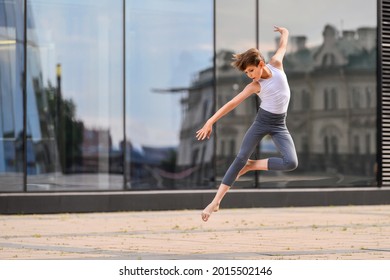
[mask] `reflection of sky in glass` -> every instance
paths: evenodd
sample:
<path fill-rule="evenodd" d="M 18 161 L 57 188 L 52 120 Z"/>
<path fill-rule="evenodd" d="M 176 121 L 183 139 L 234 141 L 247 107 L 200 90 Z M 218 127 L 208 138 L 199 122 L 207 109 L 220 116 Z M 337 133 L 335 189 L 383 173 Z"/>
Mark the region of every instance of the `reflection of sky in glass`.
<path fill-rule="evenodd" d="M 322 41 L 322 34 L 324 27 L 328 24 L 332 25 L 339 30 L 355 30 L 360 27 L 375 27 L 377 18 L 376 15 L 377 6 L 376 5 L 377 1 L 335 0 L 322 1 L 318 0 L 281 0 L 277 1 L 271 0 L 261 0 L 259 8 L 260 26 L 260 46 L 261 50 L 264 54 L 275 49 L 275 38 L 278 36 L 273 33 L 273 25 L 286 26 L 290 31 L 290 35 L 295 36 L 305 35 L 308 39 L 307 46 L 319 45 Z"/>
<path fill-rule="evenodd" d="M 256 46 L 256 0 L 216 0 L 216 38 L 217 52 L 221 50 L 230 50 L 236 52 L 242 52 L 248 49 Z"/>
<path fill-rule="evenodd" d="M 126 1 L 126 20 L 127 114 L 127 134 L 130 140 L 136 143 L 155 146 L 177 145 L 181 119 L 180 94 L 159 94 L 152 92 L 154 88 L 167 88 L 190 85 L 193 75 L 212 64 L 212 12 L 213 1 L 151 0 L 147 1 Z M 122 36 L 122 1 L 102 1 L 54 0 L 52 1 L 29 1 L 29 7 L 34 18 L 41 58 L 43 79 L 45 86 L 49 80 L 55 85 L 55 64 L 63 63 L 63 92 L 65 98 L 72 98 L 77 105 L 77 116 L 90 126 L 110 127 L 115 146 L 121 140 L 122 132 L 122 98 L 110 98 L 120 96 L 122 83 L 112 83 L 113 78 L 122 76 L 121 56 Z M 308 39 L 307 46 L 318 45 L 322 40 L 322 32 L 325 24 L 331 24 L 340 30 L 355 29 L 359 27 L 376 25 L 376 1 L 358 1 L 359 8 L 354 8 L 357 4 L 355 0 L 331 1 L 287 0 L 281 1 L 261 0 L 259 5 L 260 15 L 260 48 L 264 53 L 275 48 L 274 40 L 278 36 L 271 30 L 274 24 L 288 27 L 291 35 L 306 35 Z M 224 16 L 217 18 L 217 38 L 225 38 L 226 42 L 218 40 L 221 47 L 240 51 L 250 47 L 250 42 L 236 41 L 234 34 L 240 32 L 241 36 L 250 38 L 254 35 L 252 8 L 245 12 L 236 13 L 242 7 L 237 0 L 237 5 L 230 1 L 217 1 L 217 5 L 224 5 Z M 96 115 L 96 106 L 91 106 L 91 100 L 102 103 L 109 101 L 110 111 Z M 99 69 L 96 65 L 95 57 L 100 57 L 102 65 L 109 62 L 109 69 Z M 101 57 L 101 50 L 110 53 L 105 57 Z M 249 5 L 254 7 L 255 1 L 248 0 Z M 107 74 L 109 79 L 99 79 Z M 243 27 L 243 21 L 249 28 Z M 94 100 L 99 96 L 100 100 Z"/>
<path fill-rule="evenodd" d="M 129 130 L 128 135 L 131 141 L 152 145 L 177 145 L 181 119 L 180 95 L 164 95 L 153 93 L 152 88 L 169 88 L 177 86 L 190 86 L 193 75 L 212 64 L 212 0 L 190 1 L 165 0 L 167 1 L 127 1 L 126 25 L 127 33 L 126 65 L 127 69 L 127 110 Z M 29 1 L 29 12 L 34 18 L 34 28 L 41 61 L 43 82 L 46 87 L 50 83 L 56 85 L 55 67 L 57 63 L 62 63 L 62 89 L 64 98 L 71 98 L 77 106 L 77 118 L 81 119 L 88 127 L 105 129 L 109 126 L 115 147 L 122 139 L 122 81 L 122 1 L 69 1 L 55 0 L 53 1 Z"/>
<path fill-rule="evenodd" d="M 127 87 L 127 138 L 135 144 L 154 146 L 166 146 L 177 145 L 179 141 L 179 133 L 181 121 L 181 110 L 180 99 L 183 94 L 160 94 L 153 92 L 153 89 L 165 89 L 175 87 L 186 87 L 190 85 L 193 76 L 198 72 L 212 65 L 213 20 L 212 13 L 212 0 L 195 1 L 169 0 L 156 0 L 152 1 L 127 1 L 126 25 L 127 47 L 126 51 Z"/>

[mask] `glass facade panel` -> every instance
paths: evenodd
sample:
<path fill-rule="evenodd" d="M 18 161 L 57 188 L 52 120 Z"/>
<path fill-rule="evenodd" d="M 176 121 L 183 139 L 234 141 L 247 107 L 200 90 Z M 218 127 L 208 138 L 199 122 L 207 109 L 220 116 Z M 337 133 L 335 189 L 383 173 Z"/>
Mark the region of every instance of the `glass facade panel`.
<path fill-rule="evenodd" d="M 258 45 L 267 61 L 277 48 L 279 34 L 273 33 L 273 25 L 286 26 L 290 31 L 290 40 L 284 63 L 291 90 L 291 100 L 288 112 L 287 123 L 298 153 L 299 165 L 294 172 L 248 172 L 236 182 L 235 187 L 250 188 L 376 186 L 377 132 L 377 76 L 376 71 L 377 1 L 367 1 L 358 5 L 352 0 L 317 2 L 315 6 L 308 0 L 287 1 L 255 0 L 150 0 L 146 1 L 126 0 L 18 0 L 8 1 L 0 0 L 0 192 L 24 191 L 27 177 L 27 191 L 55 191 L 213 188 L 218 185 L 239 150 L 243 137 L 255 117 L 260 101 L 256 95 L 248 99 L 218 122 L 210 139 L 206 141 L 196 141 L 195 133 L 213 113 L 243 89 L 251 80 L 230 65 L 234 53 L 242 52 Z M 252 158 L 264 158 L 278 154 L 270 137 L 264 138 Z M 26 24 L 24 20 L 23 4 L 27 3 Z M 299 16 L 304 8 L 311 10 L 303 17 Z M 24 23 L 28 40 L 24 42 Z M 23 73 L 25 66 L 27 71 L 25 80 Z M 24 58 L 25 45 L 28 54 Z"/>
<path fill-rule="evenodd" d="M 64 1 L 59 0 L 41 1 L 27 1 L 28 40 L 27 67 L 27 187 L 29 191 L 54 190 L 96 190 L 121 189 L 123 185 L 123 155 L 122 148 L 124 140 L 123 119 L 123 2 L 106 0 L 97 1 L 89 0 L 78 1 L 74 0 Z"/>
<path fill-rule="evenodd" d="M 286 26 L 290 31 L 289 47 L 283 63 L 291 89 L 291 101 L 288 113 L 287 124 L 295 143 L 300 166 L 293 172 L 287 173 L 262 172 L 260 179 L 260 187 L 324 187 L 376 185 L 376 95 L 376 46 L 376 32 L 377 12 L 376 1 L 360 2 L 358 6 L 354 0 L 333 1 L 317 1 L 314 8 L 313 2 L 308 0 L 294 1 L 282 0 L 278 2 L 278 18 L 272 17 L 276 2 L 271 0 L 261 0 L 259 10 L 260 47 L 267 61 L 277 48 L 276 36 L 272 31 L 273 25 Z M 303 17 L 290 15 L 298 15 L 309 6 L 311 11 Z M 268 155 L 264 151 L 260 151 L 263 156 Z"/>
<path fill-rule="evenodd" d="M 24 167 L 23 140 L 23 92 L 24 46 L 23 42 L 24 38 L 24 26 L 23 1 L 19 0 L 12 1 L 0 0 L 0 192 L 14 192 L 23 190 Z"/>
<path fill-rule="evenodd" d="M 247 76 L 231 66 L 232 58 L 232 54 L 243 52 L 250 48 L 256 47 L 256 26 L 257 22 L 256 17 L 256 0 L 216 0 L 216 87 L 216 109 L 218 109 L 229 101 L 244 88 L 247 84 L 251 82 Z M 235 158 L 240 148 L 243 137 L 249 127 L 252 123 L 256 114 L 258 105 L 257 97 L 254 96 L 246 100 L 236 108 L 217 122 L 216 126 L 216 151 L 217 183 L 219 184 L 228 168 Z M 254 173 L 250 172 L 241 177 L 234 185 L 236 187 L 255 187 Z"/>
<path fill-rule="evenodd" d="M 214 93 L 213 86 L 213 0 L 194 1 L 158 0 L 148 1 L 126 1 L 126 120 L 127 150 L 126 165 L 127 189 L 178 189 L 214 187 L 213 153 L 213 141 L 198 142 L 195 137 L 195 133 L 212 113 Z"/>

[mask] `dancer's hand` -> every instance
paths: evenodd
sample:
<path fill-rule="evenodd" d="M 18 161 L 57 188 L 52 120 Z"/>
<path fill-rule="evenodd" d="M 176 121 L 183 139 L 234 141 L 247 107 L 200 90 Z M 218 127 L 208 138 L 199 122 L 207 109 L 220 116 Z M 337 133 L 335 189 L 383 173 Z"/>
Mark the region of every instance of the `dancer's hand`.
<path fill-rule="evenodd" d="M 288 30 L 286 28 L 282 27 L 274 26 L 274 32 L 278 32 L 282 34 L 287 32 L 288 34 Z"/>
<path fill-rule="evenodd" d="M 206 123 L 201 129 L 196 132 L 196 138 L 199 140 L 204 140 L 205 138 L 209 139 L 212 132 L 212 125 L 208 122 L 206 122 Z"/>

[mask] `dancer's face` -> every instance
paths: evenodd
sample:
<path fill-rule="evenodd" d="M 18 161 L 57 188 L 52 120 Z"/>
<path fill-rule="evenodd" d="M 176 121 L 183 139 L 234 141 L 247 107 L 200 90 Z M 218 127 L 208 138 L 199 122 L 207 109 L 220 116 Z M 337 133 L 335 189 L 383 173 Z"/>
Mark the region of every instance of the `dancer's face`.
<path fill-rule="evenodd" d="M 246 68 L 244 72 L 249 78 L 254 80 L 255 81 L 261 80 L 260 79 L 263 73 L 263 70 L 264 62 L 261 61 L 257 66 L 251 65 Z"/>

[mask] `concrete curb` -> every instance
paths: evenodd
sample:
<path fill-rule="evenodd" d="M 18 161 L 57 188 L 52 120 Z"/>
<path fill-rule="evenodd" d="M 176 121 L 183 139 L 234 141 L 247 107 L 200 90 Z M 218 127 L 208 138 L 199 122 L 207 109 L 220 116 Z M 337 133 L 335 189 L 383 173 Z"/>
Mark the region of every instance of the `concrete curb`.
<path fill-rule="evenodd" d="M 202 209 L 212 200 L 216 190 L 183 190 L 181 191 L 152 191 L 102 192 L 42 193 L 6 193 L 0 194 L 0 214 L 27 214 L 66 213 L 105 212 L 128 211 L 167 210 Z M 222 203 L 223 208 L 281 207 L 356 205 L 379 205 L 390 204 L 390 188 L 372 188 L 348 188 L 326 189 L 280 189 L 276 190 L 234 189 L 229 192 Z"/>

